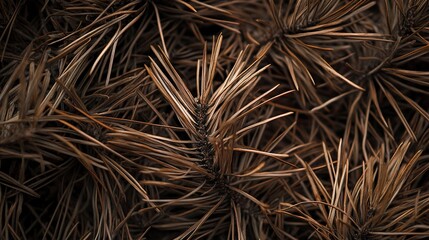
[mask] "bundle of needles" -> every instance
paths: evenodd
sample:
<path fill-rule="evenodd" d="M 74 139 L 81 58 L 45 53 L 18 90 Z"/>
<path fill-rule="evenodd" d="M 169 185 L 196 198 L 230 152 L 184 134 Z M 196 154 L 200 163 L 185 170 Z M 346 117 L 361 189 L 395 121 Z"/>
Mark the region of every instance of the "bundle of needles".
<path fill-rule="evenodd" d="M 429 1 L 424 0 L 140 0 L 2 0 L 0 4 L 0 239 L 327 239 L 429 239 Z"/>

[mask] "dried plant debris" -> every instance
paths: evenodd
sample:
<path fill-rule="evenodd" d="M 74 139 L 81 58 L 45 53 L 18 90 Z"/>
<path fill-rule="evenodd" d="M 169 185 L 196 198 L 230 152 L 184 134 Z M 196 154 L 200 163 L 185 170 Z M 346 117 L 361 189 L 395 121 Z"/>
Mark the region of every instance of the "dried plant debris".
<path fill-rule="evenodd" d="M 120 1 L 0 0 L 0 239 L 428 239 L 429 233 L 429 4 L 427 0 L 322 0 L 231 0 L 132 0 Z"/>

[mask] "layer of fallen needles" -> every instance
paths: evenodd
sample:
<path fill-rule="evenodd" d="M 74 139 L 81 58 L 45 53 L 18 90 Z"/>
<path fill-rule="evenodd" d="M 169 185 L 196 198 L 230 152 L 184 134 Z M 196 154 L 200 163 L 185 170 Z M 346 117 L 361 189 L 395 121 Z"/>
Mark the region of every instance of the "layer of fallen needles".
<path fill-rule="evenodd" d="M 425 0 L 287 0 L 99 0 L 77 1 L 45 0 L 0 0 L 0 239 L 339 239 L 428 239 L 429 233 L 429 2 Z"/>

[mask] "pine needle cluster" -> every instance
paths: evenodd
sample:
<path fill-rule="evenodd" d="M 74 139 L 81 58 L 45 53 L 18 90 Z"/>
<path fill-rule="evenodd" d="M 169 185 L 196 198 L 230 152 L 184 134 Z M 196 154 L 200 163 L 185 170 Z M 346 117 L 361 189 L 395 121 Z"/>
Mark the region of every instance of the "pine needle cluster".
<path fill-rule="evenodd" d="M 0 239 L 327 239 L 428 239 L 429 233 L 429 2 L 425 0 L 322 0 L 318 1 L 306 0 L 99 0 L 77 1 L 43 0 L 0 0 Z"/>

